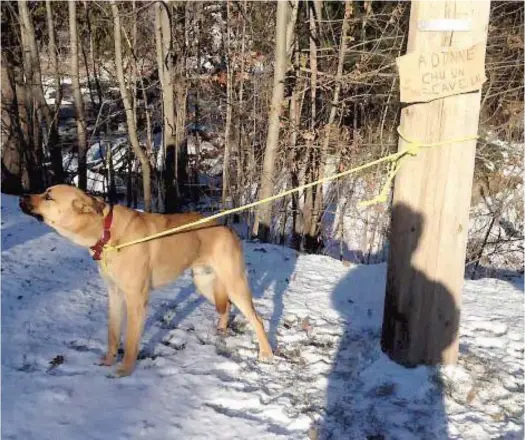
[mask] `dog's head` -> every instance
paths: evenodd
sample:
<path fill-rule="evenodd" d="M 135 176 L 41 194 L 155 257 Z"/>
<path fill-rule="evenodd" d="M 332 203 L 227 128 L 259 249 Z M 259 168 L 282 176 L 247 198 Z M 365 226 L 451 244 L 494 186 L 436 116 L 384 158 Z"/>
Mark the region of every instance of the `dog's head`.
<path fill-rule="evenodd" d="M 57 185 L 49 188 L 41 194 L 31 194 L 20 196 L 19 205 L 23 212 L 47 224 L 61 234 L 81 245 L 91 245 L 93 240 L 97 240 L 103 220 L 106 203 L 102 199 L 87 194 L 74 186 L 62 185 Z"/>

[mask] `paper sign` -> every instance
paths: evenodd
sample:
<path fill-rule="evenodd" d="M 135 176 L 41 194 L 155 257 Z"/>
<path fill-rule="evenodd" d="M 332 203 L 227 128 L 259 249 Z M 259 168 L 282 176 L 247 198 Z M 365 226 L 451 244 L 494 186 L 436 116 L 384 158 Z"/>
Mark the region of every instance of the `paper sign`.
<path fill-rule="evenodd" d="M 469 48 L 460 49 L 454 48 L 444 48 L 440 50 L 423 52 L 412 52 L 396 59 L 400 77 L 400 100 L 405 103 L 420 102 L 428 102 L 435 99 L 478 90 L 486 80 L 485 71 L 485 43 L 479 43 Z"/>
<path fill-rule="evenodd" d="M 449 32 L 453 31 L 457 32 L 464 31 L 471 31 L 472 25 L 470 19 L 435 19 L 431 20 L 426 20 L 418 21 L 418 30 L 425 32 Z"/>

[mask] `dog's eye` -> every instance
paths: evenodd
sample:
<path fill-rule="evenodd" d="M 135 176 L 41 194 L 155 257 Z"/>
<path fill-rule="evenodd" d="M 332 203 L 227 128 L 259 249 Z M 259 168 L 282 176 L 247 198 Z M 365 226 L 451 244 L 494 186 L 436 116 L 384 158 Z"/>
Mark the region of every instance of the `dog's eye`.
<path fill-rule="evenodd" d="M 50 195 L 49 193 L 46 193 L 44 197 L 44 200 L 50 201 L 53 200 Z"/>

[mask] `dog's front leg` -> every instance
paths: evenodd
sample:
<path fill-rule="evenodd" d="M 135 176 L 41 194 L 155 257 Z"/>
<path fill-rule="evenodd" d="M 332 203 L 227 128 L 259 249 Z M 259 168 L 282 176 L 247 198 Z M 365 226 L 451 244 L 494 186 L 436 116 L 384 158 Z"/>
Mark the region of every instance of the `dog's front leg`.
<path fill-rule="evenodd" d="M 116 359 L 117 353 L 120 343 L 120 339 L 123 315 L 124 313 L 124 306 L 123 295 L 119 288 L 113 284 L 108 285 L 108 343 L 106 355 L 101 358 L 100 365 L 110 366 L 114 364 Z"/>
<path fill-rule="evenodd" d="M 138 354 L 145 319 L 147 298 L 148 292 L 144 290 L 139 290 L 132 293 L 126 293 L 125 296 L 127 316 L 126 335 L 124 358 L 116 373 L 119 376 L 126 376 L 131 374 L 135 366 Z"/>

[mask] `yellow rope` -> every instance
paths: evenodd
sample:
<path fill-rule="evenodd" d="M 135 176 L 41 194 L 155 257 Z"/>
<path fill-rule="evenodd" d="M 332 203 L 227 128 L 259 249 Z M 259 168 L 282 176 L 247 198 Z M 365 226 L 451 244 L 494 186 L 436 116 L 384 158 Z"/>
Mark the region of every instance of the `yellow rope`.
<path fill-rule="evenodd" d="M 379 203 L 386 203 L 388 200 L 388 194 L 390 187 L 391 183 L 395 177 L 402 163 L 399 160 L 395 162 L 392 162 L 389 168 L 388 176 L 386 182 L 381 190 L 379 195 L 372 199 L 367 201 L 362 201 L 357 204 L 361 207 L 367 207 L 374 204 Z"/>
<path fill-rule="evenodd" d="M 318 180 L 277 194 L 264 199 L 235 208 L 223 211 L 208 217 L 138 239 L 123 243 L 115 246 L 107 245 L 104 247 L 104 251 L 117 251 L 123 248 L 177 233 L 209 222 L 216 219 L 235 213 L 247 210 L 262 204 L 267 203 L 321 184 L 367 169 L 388 161 L 391 165 L 390 171 L 385 185 L 378 196 L 371 200 L 359 203 L 362 206 L 368 206 L 372 204 L 387 201 L 387 195 L 389 187 L 400 167 L 401 163 L 401 159 L 408 155 L 415 156 L 420 152 L 421 148 L 428 148 L 450 144 L 459 143 L 477 139 L 477 136 L 469 136 L 458 139 L 433 143 L 425 143 L 410 140 L 402 134 L 398 126 L 397 132 L 407 145 L 406 149 L 348 170 Z M 105 252 L 103 252 L 103 257 L 102 264 L 105 270 L 107 267 L 107 263 L 105 257 Z"/>
<path fill-rule="evenodd" d="M 366 207 L 378 203 L 386 203 L 388 200 L 388 193 L 391 185 L 397 173 L 401 167 L 401 159 L 407 155 L 416 156 L 422 148 L 430 148 L 449 144 L 467 142 L 465 141 L 476 140 L 479 136 L 470 136 L 458 139 L 446 141 L 442 141 L 433 143 L 423 143 L 419 141 L 415 141 L 411 140 L 404 135 L 398 126 L 397 132 L 407 145 L 407 148 L 401 152 L 402 154 L 397 158 L 390 161 L 391 165 L 389 170 L 387 179 L 379 195 L 372 199 L 367 201 L 359 202 L 358 205 L 362 207 Z"/>
<path fill-rule="evenodd" d="M 111 250 L 110 247 L 111 246 L 106 245 L 103 249 L 101 263 L 103 271 L 107 274 L 108 273 L 107 262 L 107 253 L 104 251 Z"/>

